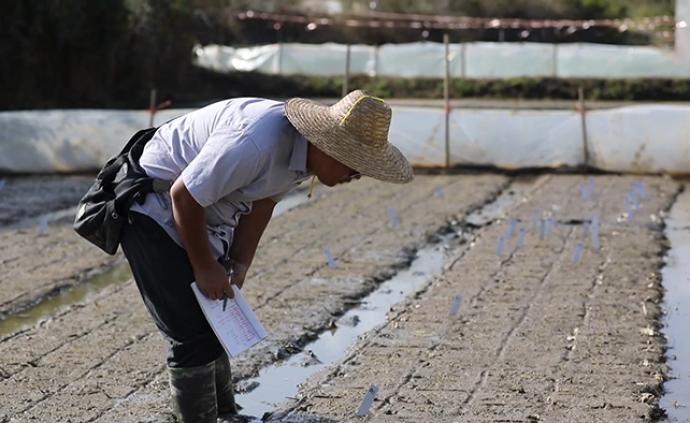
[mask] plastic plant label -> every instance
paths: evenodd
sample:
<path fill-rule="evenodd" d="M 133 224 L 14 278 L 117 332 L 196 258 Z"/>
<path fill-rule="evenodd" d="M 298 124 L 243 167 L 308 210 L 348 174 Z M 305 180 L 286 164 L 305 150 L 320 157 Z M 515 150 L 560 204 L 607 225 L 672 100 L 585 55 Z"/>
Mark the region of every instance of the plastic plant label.
<path fill-rule="evenodd" d="M 555 226 L 555 219 L 552 217 L 548 217 L 545 222 L 545 228 L 546 236 L 549 236 L 553 230 Z"/>
<path fill-rule="evenodd" d="M 508 226 L 506 233 L 506 235 L 507 239 L 511 239 L 515 231 L 517 224 L 517 219 L 513 218 L 512 217 L 509 221 Z"/>
<path fill-rule="evenodd" d="M 540 240 L 544 240 L 546 238 L 547 234 L 546 221 L 545 219 L 541 219 L 540 221 L 539 230 L 539 234 Z"/>
<path fill-rule="evenodd" d="M 455 297 L 454 295 L 449 311 L 449 316 L 452 317 L 456 317 L 459 313 L 462 301 L 462 297 L 460 295 L 456 295 Z"/>
<path fill-rule="evenodd" d="M 632 191 L 627 194 L 626 200 L 626 212 L 628 217 L 628 221 L 632 220 L 635 216 L 639 208 L 639 205 L 637 201 L 636 194 Z"/>
<path fill-rule="evenodd" d="M 590 231 L 592 247 L 596 250 L 600 250 L 601 245 L 600 244 L 600 235 L 599 237 L 600 227 L 599 216 L 594 215 L 592 219 L 590 226 Z"/>
<path fill-rule="evenodd" d="M 328 267 L 332 269 L 336 267 L 336 262 L 332 252 L 330 248 L 325 248 L 324 253 L 326 257 Z"/>
<path fill-rule="evenodd" d="M 357 412 L 355 416 L 362 417 L 367 415 L 377 395 L 379 389 L 377 385 L 372 384 L 367 391 Z"/>
<path fill-rule="evenodd" d="M 590 176 L 586 183 L 580 183 L 578 187 L 580 194 L 582 200 L 587 201 L 591 200 L 595 193 L 596 187 L 596 183 L 594 178 Z"/>
<path fill-rule="evenodd" d="M 525 244 L 526 231 L 524 228 L 520 228 L 518 235 L 517 244 L 517 248 L 522 248 Z"/>
<path fill-rule="evenodd" d="M 597 182 L 592 175 L 587 180 L 587 185 L 589 192 L 589 197 L 592 198 L 597 191 Z"/>
<path fill-rule="evenodd" d="M 48 216 L 43 216 L 38 224 L 37 233 L 40 236 L 47 235 L 49 229 L 48 226 Z"/>
<path fill-rule="evenodd" d="M 626 212 L 628 217 L 628 221 L 632 220 L 640 209 L 641 207 L 641 199 L 645 199 L 647 196 L 646 184 L 641 180 L 637 180 L 632 184 L 631 188 L 626 197 Z"/>
<path fill-rule="evenodd" d="M 647 194 L 646 185 L 643 181 L 639 180 L 633 181 L 632 190 L 636 195 L 638 197 L 641 199 L 645 199 L 647 198 Z"/>
<path fill-rule="evenodd" d="M 502 237 L 499 237 L 496 250 L 496 253 L 498 257 L 502 257 L 505 249 L 505 244 L 506 240 L 504 236 L 500 236 Z"/>
<path fill-rule="evenodd" d="M 534 209 L 530 219 L 530 222 L 532 226 L 532 228 L 535 233 L 539 231 L 540 229 L 540 212 L 538 209 Z"/>
<path fill-rule="evenodd" d="M 576 245 L 572 260 L 575 264 L 579 263 L 582 259 L 582 258 L 584 251 L 584 245 L 580 242 L 579 241 Z"/>
<path fill-rule="evenodd" d="M 398 228 L 400 225 L 400 221 L 397 212 L 395 208 L 388 208 L 388 213 L 389 225 L 393 228 Z"/>
<path fill-rule="evenodd" d="M 579 183 L 579 188 L 580 196 L 582 200 L 587 201 L 590 199 L 590 193 L 588 187 L 588 186 L 583 183 Z"/>

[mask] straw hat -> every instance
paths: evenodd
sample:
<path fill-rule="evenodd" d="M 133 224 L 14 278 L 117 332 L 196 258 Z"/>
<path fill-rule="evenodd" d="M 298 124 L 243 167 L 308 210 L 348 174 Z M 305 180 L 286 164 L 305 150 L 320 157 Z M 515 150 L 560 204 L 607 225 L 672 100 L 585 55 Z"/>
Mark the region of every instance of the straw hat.
<path fill-rule="evenodd" d="M 287 118 L 298 131 L 310 142 L 325 153 L 359 173 L 385 182 L 406 183 L 414 179 L 411 165 L 400 151 L 387 141 L 391 117 L 391 109 L 383 100 L 368 95 L 359 89 L 350 93 L 335 104 L 329 107 L 301 98 L 293 98 L 287 101 L 285 108 Z"/>

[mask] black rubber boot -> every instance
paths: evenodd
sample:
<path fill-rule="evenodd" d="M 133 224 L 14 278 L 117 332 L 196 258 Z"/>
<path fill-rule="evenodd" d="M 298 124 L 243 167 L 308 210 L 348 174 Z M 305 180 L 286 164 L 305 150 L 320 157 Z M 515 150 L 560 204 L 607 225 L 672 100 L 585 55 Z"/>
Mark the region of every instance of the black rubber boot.
<path fill-rule="evenodd" d="M 215 372 L 215 361 L 202 366 L 186 368 L 169 368 L 170 384 L 174 412 L 178 420 L 183 423 L 216 423 L 218 413 L 216 397 Z"/>
<path fill-rule="evenodd" d="M 219 358 L 215 360 L 215 383 L 218 414 L 218 416 L 227 416 L 236 415 L 239 411 L 234 399 L 234 394 L 229 360 L 226 354 L 222 354 Z"/>

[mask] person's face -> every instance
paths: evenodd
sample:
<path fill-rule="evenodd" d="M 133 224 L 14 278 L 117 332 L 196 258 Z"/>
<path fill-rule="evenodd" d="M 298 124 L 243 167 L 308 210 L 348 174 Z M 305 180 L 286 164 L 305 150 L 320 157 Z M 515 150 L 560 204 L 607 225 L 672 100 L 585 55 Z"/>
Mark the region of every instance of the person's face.
<path fill-rule="evenodd" d="M 327 186 L 331 187 L 340 184 L 349 182 L 352 180 L 361 178 L 361 174 L 350 168 L 342 163 L 322 152 L 317 148 L 310 144 L 308 156 L 308 166 L 310 171 L 317 176 L 320 182 Z"/>
<path fill-rule="evenodd" d="M 331 187 L 340 184 L 349 182 L 354 179 L 359 179 L 362 175 L 336 160 L 328 156 L 324 155 L 329 160 L 325 160 L 321 163 L 322 165 L 314 172 L 320 182 L 327 186 Z"/>

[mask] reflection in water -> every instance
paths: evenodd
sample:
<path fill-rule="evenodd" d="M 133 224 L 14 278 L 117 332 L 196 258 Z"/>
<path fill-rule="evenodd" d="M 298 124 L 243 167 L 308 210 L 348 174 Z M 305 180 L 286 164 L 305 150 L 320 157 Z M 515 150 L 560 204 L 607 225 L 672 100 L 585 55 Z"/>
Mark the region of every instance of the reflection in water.
<path fill-rule="evenodd" d="M 666 317 L 663 332 L 667 339 L 668 349 L 666 353 L 672 379 L 665 382 L 664 387 L 665 392 L 660 402 L 660 407 L 667 412 L 670 422 L 683 422 L 690 421 L 690 338 L 687 331 L 687 325 L 690 320 L 690 191 L 687 185 L 685 192 L 679 196 L 670 213 L 670 217 L 666 221 L 666 236 L 670 242 L 670 247 L 666 259 L 666 265 L 662 272 L 662 282 L 665 289 L 665 305 Z"/>
<path fill-rule="evenodd" d="M 259 382 L 258 387 L 250 392 L 237 396 L 237 401 L 243 408 L 242 413 L 260 417 L 265 413 L 275 409 L 277 405 L 296 395 L 300 385 L 310 376 L 345 357 L 350 347 L 354 345 L 359 337 L 385 322 L 387 314 L 392 307 L 425 286 L 431 277 L 441 272 L 444 258 L 442 245 L 438 244 L 419 251 L 417 257 L 412 263 L 409 269 L 400 272 L 366 297 L 358 307 L 349 310 L 336 322 L 337 330 L 324 332 L 313 342 L 305 346 L 302 352 L 293 356 L 285 362 L 262 369 L 258 377 L 248 382 Z M 300 418 L 309 420 L 307 416 L 295 417 L 297 422 Z M 353 404 L 353 413 L 357 406 Z"/>
<path fill-rule="evenodd" d="M 88 296 L 93 295 L 99 292 L 103 289 L 111 285 L 125 282 L 131 278 L 131 274 L 127 263 L 122 262 L 106 272 L 100 273 L 75 287 L 66 288 L 64 291 L 41 302 L 37 305 L 25 311 L 11 315 L 0 321 L 0 338 L 16 332 L 24 328 L 33 326 L 40 321 L 57 314 L 59 310 L 82 301 Z"/>

